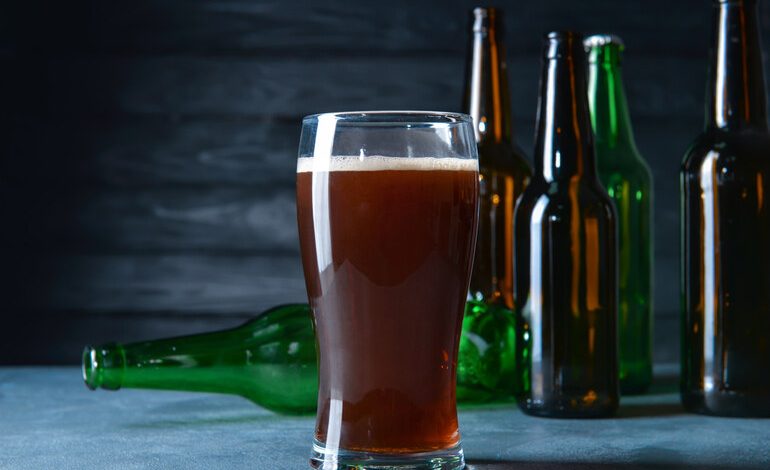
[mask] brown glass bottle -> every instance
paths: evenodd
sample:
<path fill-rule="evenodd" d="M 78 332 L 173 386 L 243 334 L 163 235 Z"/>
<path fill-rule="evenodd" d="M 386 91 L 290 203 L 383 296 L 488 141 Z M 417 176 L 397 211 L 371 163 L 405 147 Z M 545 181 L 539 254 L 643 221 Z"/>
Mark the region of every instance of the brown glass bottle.
<path fill-rule="evenodd" d="M 503 44 L 502 13 L 494 8 L 475 8 L 471 14 L 472 32 L 468 55 L 463 110 L 473 117 L 475 136 L 478 144 L 480 189 L 479 200 L 479 224 L 473 271 L 469 290 L 471 298 L 489 303 L 501 303 L 513 309 L 512 265 L 513 255 L 513 215 L 516 202 L 531 177 L 531 170 L 522 150 L 515 144 L 512 132 L 508 81 Z"/>
<path fill-rule="evenodd" d="M 770 206 L 770 155 L 765 91 L 757 16 L 757 2 L 753 0 L 714 1 L 714 38 L 711 54 L 705 130 L 699 135 L 685 156 L 681 171 L 682 221 L 682 354 L 681 395 L 685 408 L 694 412 L 727 416 L 770 416 Z"/>
<path fill-rule="evenodd" d="M 535 147 L 535 173 L 519 202 L 515 215 L 515 235 L 514 290 L 517 314 L 517 360 L 522 388 L 519 394 L 519 405 L 527 414 L 551 417 L 600 417 L 614 414 L 619 400 L 617 349 L 617 265 L 616 216 L 613 204 L 597 176 L 586 90 L 586 59 L 581 35 L 571 32 L 559 32 L 546 35 Z"/>

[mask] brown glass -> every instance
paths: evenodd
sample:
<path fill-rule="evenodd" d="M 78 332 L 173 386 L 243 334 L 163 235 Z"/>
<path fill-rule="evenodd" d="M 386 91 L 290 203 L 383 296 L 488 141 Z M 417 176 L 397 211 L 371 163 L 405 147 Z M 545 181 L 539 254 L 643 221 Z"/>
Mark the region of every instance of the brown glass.
<path fill-rule="evenodd" d="M 508 80 L 503 43 L 502 13 L 494 8 L 475 8 L 471 14 L 471 26 L 472 32 L 468 52 L 463 111 L 473 117 L 475 137 L 478 145 L 480 190 L 479 199 L 479 224 L 473 271 L 470 287 L 470 294 L 474 299 L 490 303 L 500 303 L 513 309 L 513 216 L 515 204 L 531 176 L 531 169 L 522 151 L 514 140 L 512 131 Z"/>
<path fill-rule="evenodd" d="M 681 169 L 682 211 L 682 356 L 681 395 L 684 406 L 694 412 L 727 416 L 770 416 L 770 209 L 765 198 L 770 196 L 770 138 L 768 132 L 764 76 L 762 66 L 756 1 L 715 2 L 707 112 L 705 129 L 687 152 Z"/>
<path fill-rule="evenodd" d="M 340 423 L 339 447 L 347 450 L 397 454 L 447 449 L 459 443 L 455 398 L 455 380 L 458 342 L 474 244 L 478 182 L 476 171 L 342 171 L 297 173 L 297 208 L 304 269 L 320 352 L 318 410 L 316 440 L 326 442 L 331 412 L 342 414 L 331 419 Z M 326 232 L 330 241 L 331 265 L 319 267 L 316 249 L 317 229 Z"/>
<path fill-rule="evenodd" d="M 536 170 L 531 182 L 522 195 L 515 214 L 515 298 L 517 314 L 517 357 L 522 388 L 518 398 L 521 409 L 530 414 L 549 417 L 599 417 L 613 414 L 618 406 L 619 394 L 617 351 L 617 271 L 616 218 L 614 206 L 597 176 L 586 92 L 586 59 L 581 35 L 570 32 L 558 32 L 546 36 L 535 148 Z"/>

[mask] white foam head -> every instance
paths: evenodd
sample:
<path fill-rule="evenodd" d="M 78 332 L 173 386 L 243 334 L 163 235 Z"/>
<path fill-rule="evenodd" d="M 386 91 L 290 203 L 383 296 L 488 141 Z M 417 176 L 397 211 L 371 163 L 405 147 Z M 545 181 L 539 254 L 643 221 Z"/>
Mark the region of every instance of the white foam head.
<path fill-rule="evenodd" d="M 298 159 L 297 173 L 308 172 L 357 171 L 401 171 L 405 170 L 418 171 L 434 171 L 438 170 L 449 171 L 478 171 L 478 163 L 477 159 L 444 158 L 426 157 L 416 158 L 377 156 L 356 157 L 352 156 L 336 156 L 332 157 L 303 157 Z"/>

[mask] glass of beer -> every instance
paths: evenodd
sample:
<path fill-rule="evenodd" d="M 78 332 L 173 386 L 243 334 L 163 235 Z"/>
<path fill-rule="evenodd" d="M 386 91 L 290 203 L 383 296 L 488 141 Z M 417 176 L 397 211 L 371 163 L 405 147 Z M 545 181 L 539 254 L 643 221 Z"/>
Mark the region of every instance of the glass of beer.
<path fill-rule="evenodd" d="M 319 391 L 315 437 L 310 463 L 313 468 L 409 468 L 452 469 L 464 467 L 455 402 L 456 365 L 463 310 L 469 283 L 477 228 L 478 164 L 471 117 L 459 113 L 381 111 L 320 114 L 304 118 L 297 167 L 297 211 L 303 266 L 309 302 L 312 309 L 319 356 Z"/>

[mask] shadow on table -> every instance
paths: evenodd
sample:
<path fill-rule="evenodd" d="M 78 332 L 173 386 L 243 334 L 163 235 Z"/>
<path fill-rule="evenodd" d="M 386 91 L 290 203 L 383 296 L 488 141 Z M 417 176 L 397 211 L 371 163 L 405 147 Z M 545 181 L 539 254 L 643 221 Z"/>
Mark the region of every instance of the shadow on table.
<path fill-rule="evenodd" d="M 657 470 L 734 470 L 739 468 L 744 469 L 748 467 L 742 466 L 713 465 L 698 463 L 691 464 L 671 462 L 661 463 L 627 463 L 622 462 L 602 463 L 570 462 L 566 461 L 554 462 L 543 461 L 539 462 L 507 461 L 501 461 L 470 459 L 467 463 L 467 470 L 565 470 L 569 469 L 580 470 L 607 470 L 611 469 L 630 470 L 642 470 L 646 469 Z"/>
<path fill-rule="evenodd" d="M 616 419 L 654 417 L 667 417 L 685 414 L 687 413 L 679 402 L 673 403 L 621 403 L 618 412 L 610 419 Z M 457 407 L 461 411 L 512 411 L 519 410 L 515 403 L 491 403 L 489 404 L 464 404 Z"/>
<path fill-rule="evenodd" d="M 665 371 L 656 374 L 650 387 L 645 394 L 656 394 L 679 393 L 679 376 L 678 369 L 672 369 L 671 367 L 667 367 Z"/>
<path fill-rule="evenodd" d="M 640 403 L 642 404 L 621 404 L 615 417 L 620 419 L 627 418 L 660 417 L 665 417 L 686 414 L 686 412 L 680 403 L 670 403 L 648 404 Z"/>
<path fill-rule="evenodd" d="M 203 418 L 177 419 L 168 419 L 137 422 L 124 426 L 129 429 L 160 429 L 187 428 L 228 425 L 255 424 L 287 418 L 286 416 L 258 415 L 250 416 L 219 417 Z"/>

